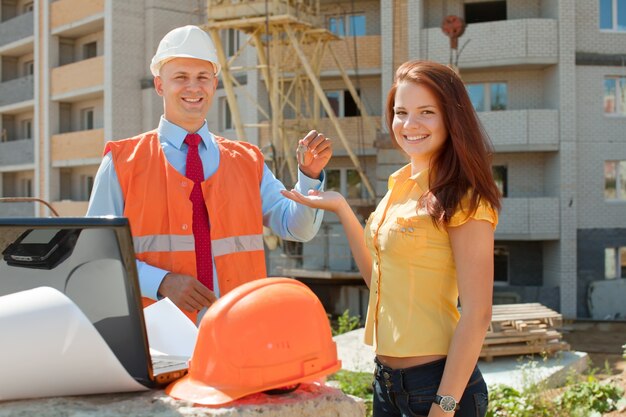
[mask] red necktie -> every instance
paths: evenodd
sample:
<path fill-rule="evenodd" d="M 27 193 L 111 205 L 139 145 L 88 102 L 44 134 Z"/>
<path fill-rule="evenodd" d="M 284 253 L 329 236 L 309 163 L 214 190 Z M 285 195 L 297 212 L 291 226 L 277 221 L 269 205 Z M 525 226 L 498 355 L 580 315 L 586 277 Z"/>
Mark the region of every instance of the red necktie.
<path fill-rule="evenodd" d="M 211 249 L 210 227 L 207 209 L 204 201 L 201 184 L 204 179 L 203 166 L 198 151 L 198 146 L 201 140 L 201 136 L 197 134 L 188 134 L 185 139 L 188 146 L 186 162 L 186 177 L 193 181 L 194 185 L 190 197 L 193 209 L 193 223 L 192 227 L 195 244 L 197 279 L 213 292 L 213 271 Z"/>

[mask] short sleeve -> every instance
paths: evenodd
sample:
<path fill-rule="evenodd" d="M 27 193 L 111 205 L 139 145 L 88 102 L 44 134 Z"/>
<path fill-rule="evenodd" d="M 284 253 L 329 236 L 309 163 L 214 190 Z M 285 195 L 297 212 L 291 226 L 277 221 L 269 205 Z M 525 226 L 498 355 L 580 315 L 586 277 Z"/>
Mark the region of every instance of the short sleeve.
<path fill-rule="evenodd" d="M 498 223 L 498 215 L 497 211 L 493 209 L 489 203 L 482 199 L 479 201 L 479 205 L 474 213 L 468 216 L 469 196 L 466 196 L 462 201 L 459 207 L 448 223 L 448 227 L 457 227 L 466 223 L 469 219 L 482 220 L 487 221 L 492 224 L 493 229 L 495 230 Z"/>

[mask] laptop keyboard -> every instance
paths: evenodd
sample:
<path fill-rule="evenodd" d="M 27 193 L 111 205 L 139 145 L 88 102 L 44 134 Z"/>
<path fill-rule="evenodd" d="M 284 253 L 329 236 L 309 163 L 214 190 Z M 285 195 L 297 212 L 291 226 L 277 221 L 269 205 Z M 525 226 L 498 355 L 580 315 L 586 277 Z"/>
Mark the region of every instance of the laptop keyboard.
<path fill-rule="evenodd" d="M 186 361 L 176 360 L 172 360 L 164 358 L 153 358 L 152 361 L 153 369 L 156 370 L 162 369 L 173 366 L 182 366 L 186 365 Z"/>

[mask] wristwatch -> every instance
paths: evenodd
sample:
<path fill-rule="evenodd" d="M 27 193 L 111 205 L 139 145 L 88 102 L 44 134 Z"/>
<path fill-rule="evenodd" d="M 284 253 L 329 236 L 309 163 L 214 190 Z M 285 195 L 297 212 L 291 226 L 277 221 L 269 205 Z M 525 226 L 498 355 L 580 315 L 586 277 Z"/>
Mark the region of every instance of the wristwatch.
<path fill-rule="evenodd" d="M 438 405 L 444 412 L 448 413 L 452 413 L 456 411 L 460 408 L 456 400 L 451 396 L 445 395 L 443 396 L 439 395 L 435 395 L 434 403 Z"/>

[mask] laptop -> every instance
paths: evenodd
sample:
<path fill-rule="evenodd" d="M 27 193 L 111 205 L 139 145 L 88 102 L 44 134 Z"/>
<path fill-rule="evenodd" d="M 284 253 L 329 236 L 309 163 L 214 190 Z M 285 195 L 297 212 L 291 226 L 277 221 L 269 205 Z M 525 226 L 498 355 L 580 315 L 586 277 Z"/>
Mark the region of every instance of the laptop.
<path fill-rule="evenodd" d="M 82 217 L 78 218 L 0 218 L 0 296 L 44 286 L 55 288 L 72 300 L 88 318 L 124 367 L 135 380 L 147 387 L 158 387 L 181 377 L 187 372 L 188 358 L 160 356 L 153 358 L 149 348 L 138 281 L 133 244 L 128 219 L 119 217 Z"/>

